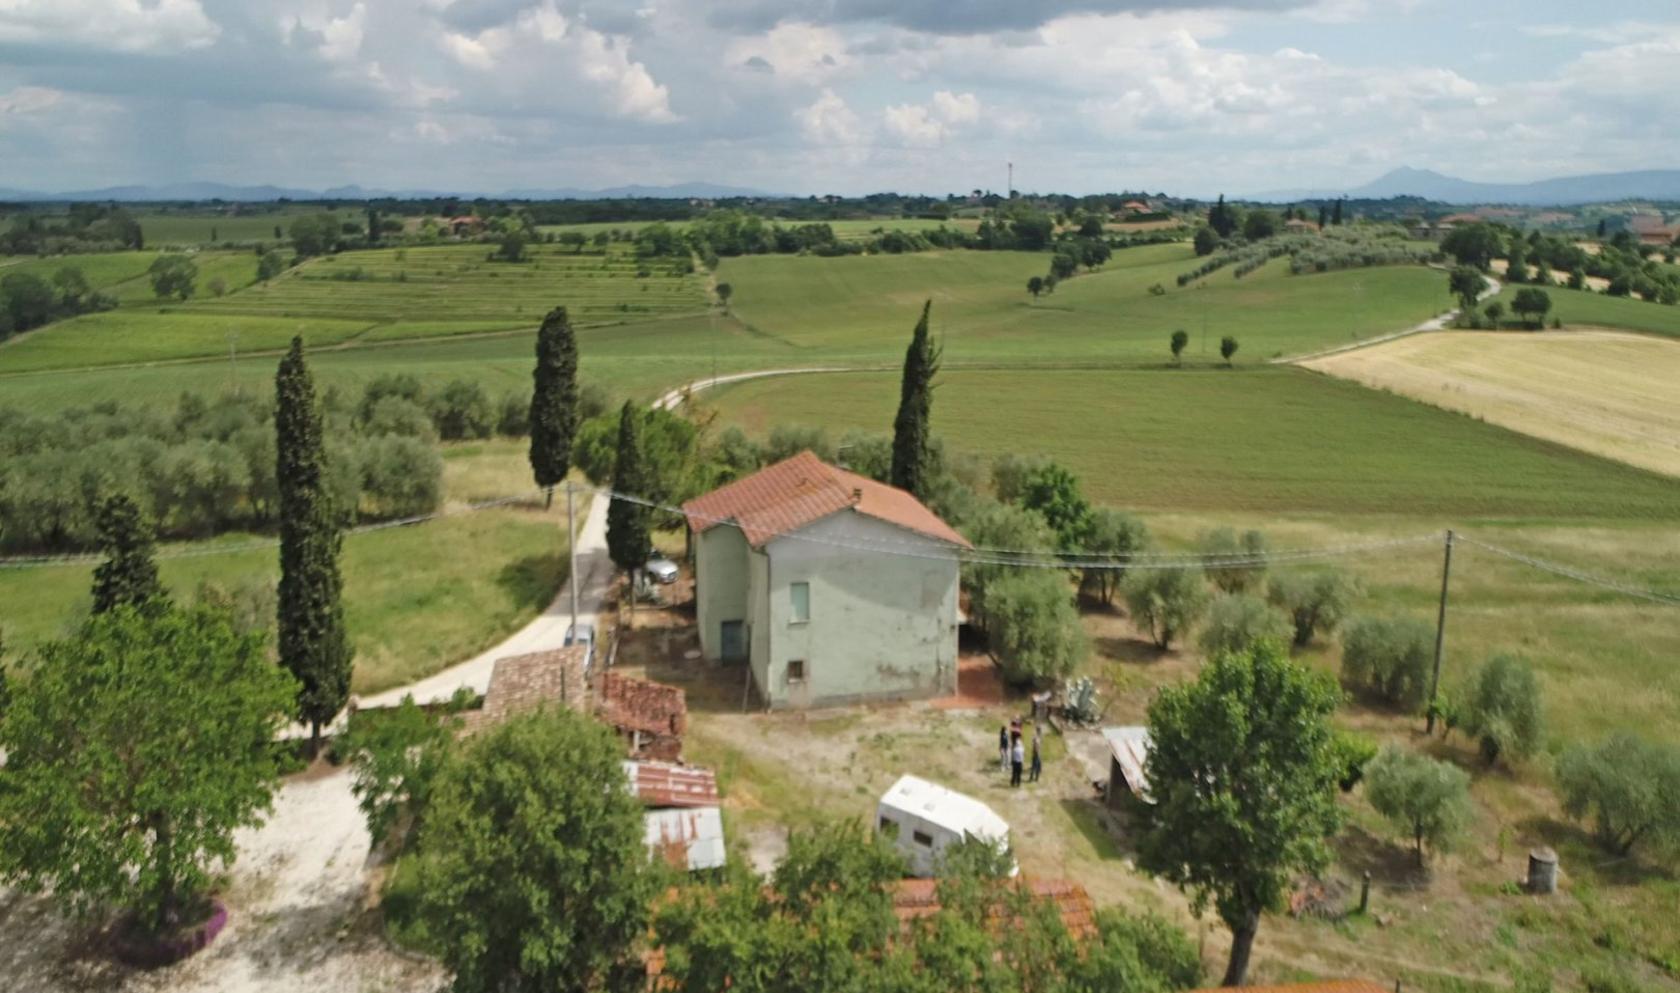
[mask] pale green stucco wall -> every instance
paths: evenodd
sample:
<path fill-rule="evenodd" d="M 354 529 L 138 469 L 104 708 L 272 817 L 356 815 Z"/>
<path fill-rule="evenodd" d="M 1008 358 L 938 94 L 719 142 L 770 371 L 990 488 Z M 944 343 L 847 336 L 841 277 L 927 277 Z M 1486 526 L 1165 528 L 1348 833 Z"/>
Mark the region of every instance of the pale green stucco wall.
<path fill-rule="evenodd" d="M 756 584 L 750 595 L 754 605 L 765 604 L 765 619 L 754 626 L 754 671 L 761 698 L 773 708 L 818 706 L 872 699 L 939 695 L 956 691 L 958 567 L 950 547 L 847 509 L 767 544 L 767 569 L 751 571 Z M 791 623 L 791 583 L 810 583 L 810 621 Z M 795 659 L 806 661 L 806 681 L 794 684 L 787 679 L 787 661 Z M 873 549 L 896 546 L 911 554 L 893 555 Z"/>
<path fill-rule="evenodd" d="M 748 606 L 749 574 L 748 565 L 749 547 L 739 529 L 731 526 L 717 526 L 701 533 L 697 540 L 696 585 L 697 619 L 700 627 L 701 647 L 705 658 L 715 660 L 721 657 L 721 624 L 728 620 L 750 621 Z"/>

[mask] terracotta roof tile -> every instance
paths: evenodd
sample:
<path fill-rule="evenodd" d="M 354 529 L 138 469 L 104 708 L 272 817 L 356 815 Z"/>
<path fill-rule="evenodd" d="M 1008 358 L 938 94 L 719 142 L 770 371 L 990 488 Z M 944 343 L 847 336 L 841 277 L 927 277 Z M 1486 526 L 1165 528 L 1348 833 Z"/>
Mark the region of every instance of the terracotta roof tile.
<path fill-rule="evenodd" d="M 730 521 L 739 526 L 751 546 L 760 547 L 779 535 L 799 529 L 846 508 L 934 539 L 969 548 L 969 542 L 908 492 L 826 464 L 809 451 L 805 451 L 688 502 L 682 506 L 692 530 L 699 532 Z"/>

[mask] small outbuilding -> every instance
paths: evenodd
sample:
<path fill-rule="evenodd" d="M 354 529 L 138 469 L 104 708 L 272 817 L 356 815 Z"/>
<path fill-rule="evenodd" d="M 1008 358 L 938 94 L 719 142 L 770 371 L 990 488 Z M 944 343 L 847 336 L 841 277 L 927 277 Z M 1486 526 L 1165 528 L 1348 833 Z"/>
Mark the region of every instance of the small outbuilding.
<path fill-rule="evenodd" d="M 908 861 L 912 876 L 928 877 L 935 875 L 940 857 L 949 846 L 969 840 L 984 841 L 1009 852 L 1009 825 L 985 803 L 935 783 L 906 773 L 880 799 L 877 811 L 877 830 L 891 839 Z M 1018 871 L 1012 861 L 1011 877 Z"/>
<path fill-rule="evenodd" d="M 677 869 L 692 871 L 724 867 L 727 860 L 724 832 L 720 809 L 714 806 L 649 810 L 644 814 L 645 842 L 651 854 Z"/>
<path fill-rule="evenodd" d="M 1147 776 L 1147 763 L 1151 747 L 1151 739 L 1147 728 L 1139 726 L 1105 727 L 1102 734 L 1109 747 L 1111 760 L 1106 797 L 1107 805 L 1118 810 L 1123 804 L 1122 797 L 1130 795 L 1149 803 L 1153 803 Z"/>

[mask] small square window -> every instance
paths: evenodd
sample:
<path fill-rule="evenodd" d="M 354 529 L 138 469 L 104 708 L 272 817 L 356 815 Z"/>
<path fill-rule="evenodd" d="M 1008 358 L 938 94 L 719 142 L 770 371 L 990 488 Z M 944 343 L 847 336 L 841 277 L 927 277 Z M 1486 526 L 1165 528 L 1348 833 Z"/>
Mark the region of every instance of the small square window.
<path fill-rule="evenodd" d="M 899 826 L 897 822 L 887 817 L 881 817 L 879 823 L 879 833 L 891 839 L 897 839 L 899 832 Z"/>
<path fill-rule="evenodd" d="M 932 836 L 921 831 L 912 831 L 913 842 L 921 846 L 931 848 L 933 844 L 933 840 Z"/>
<path fill-rule="evenodd" d="M 789 682 L 802 682 L 805 678 L 805 664 L 804 660 L 790 660 L 787 664 L 787 678 Z"/>
<path fill-rule="evenodd" d="M 790 618 L 790 623 L 804 623 L 810 621 L 810 592 L 809 583 L 805 582 L 791 583 L 790 590 L 791 605 Z"/>

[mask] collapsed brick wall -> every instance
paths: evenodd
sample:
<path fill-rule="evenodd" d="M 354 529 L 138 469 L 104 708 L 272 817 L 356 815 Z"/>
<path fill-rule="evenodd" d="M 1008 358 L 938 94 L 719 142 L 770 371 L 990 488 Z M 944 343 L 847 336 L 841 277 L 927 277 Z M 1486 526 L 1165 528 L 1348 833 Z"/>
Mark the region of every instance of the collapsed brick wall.
<path fill-rule="evenodd" d="M 687 726 L 686 696 L 683 689 L 621 675 L 610 671 L 602 674 L 596 688 L 598 716 L 626 737 L 631 754 L 638 758 L 673 762 L 680 761 L 683 737 Z"/>

